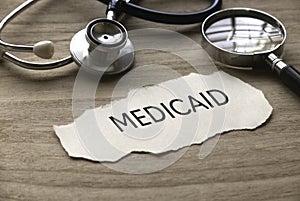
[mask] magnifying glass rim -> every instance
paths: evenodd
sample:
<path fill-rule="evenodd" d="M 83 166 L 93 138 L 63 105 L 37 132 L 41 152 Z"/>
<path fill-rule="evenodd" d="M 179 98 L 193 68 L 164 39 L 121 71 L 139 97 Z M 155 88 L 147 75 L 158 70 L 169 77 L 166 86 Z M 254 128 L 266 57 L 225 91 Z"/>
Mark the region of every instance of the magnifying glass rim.
<path fill-rule="evenodd" d="M 275 17 L 263 11 L 255 9 L 239 7 L 237 8 L 229 8 L 218 11 L 212 14 L 206 18 L 202 24 L 201 28 L 202 34 L 204 38 L 209 44 L 218 49 L 227 53 L 232 54 L 244 56 L 250 56 L 255 55 L 268 54 L 275 51 L 284 45 L 287 36 L 286 35 L 286 30 L 283 24 Z M 273 24 L 269 22 L 262 18 L 262 19 L 250 13 L 255 13 L 263 17 L 267 17 L 278 24 L 278 26 L 277 27 L 281 29 L 283 36 L 283 38 L 280 44 L 277 44 L 274 48 L 267 50 L 263 51 L 247 52 L 236 52 L 227 50 L 216 45 L 208 39 L 205 32 L 209 27 L 212 23 L 207 26 L 207 23 L 212 19 L 213 23 L 217 22 L 223 19 L 226 19 L 226 16 L 221 18 L 221 19 L 214 20 L 213 18 L 219 15 L 224 13 L 228 13 L 227 17 L 234 16 L 233 12 L 238 12 L 236 11 L 247 12 L 249 13 L 249 15 L 241 15 L 241 17 L 251 17 L 255 19 L 259 19 L 267 22 L 274 26 Z M 241 14 L 236 14 L 237 17 Z"/>

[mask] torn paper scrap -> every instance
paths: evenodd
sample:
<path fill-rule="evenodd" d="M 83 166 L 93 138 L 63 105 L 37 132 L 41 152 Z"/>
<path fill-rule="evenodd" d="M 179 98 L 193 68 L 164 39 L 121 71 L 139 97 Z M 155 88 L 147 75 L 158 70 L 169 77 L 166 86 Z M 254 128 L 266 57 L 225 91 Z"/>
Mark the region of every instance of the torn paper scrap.
<path fill-rule="evenodd" d="M 157 85 L 131 90 L 126 98 L 114 101 L 107 105 L 101 107 L 86 111 L 71 124 L 62 126 L 54 126 L 54 129 L 64 148 L 71 157 L 79 157 L 97 161 L 107 161 L 114 162 L 134 151 L 150 152 L 155 154 L 170 151 L 175 151 L 183 147 L 201 143 L 217 134 L 232 130 L 243 129 L 254 129 L 264 123 L 270 116 L 272 112 L 272 108 L 261 91 L 256 89 L 248 84 L 226 73 L 221 71 L 208 75 L 193 74 L 176 79 L 167 81 Z"/>

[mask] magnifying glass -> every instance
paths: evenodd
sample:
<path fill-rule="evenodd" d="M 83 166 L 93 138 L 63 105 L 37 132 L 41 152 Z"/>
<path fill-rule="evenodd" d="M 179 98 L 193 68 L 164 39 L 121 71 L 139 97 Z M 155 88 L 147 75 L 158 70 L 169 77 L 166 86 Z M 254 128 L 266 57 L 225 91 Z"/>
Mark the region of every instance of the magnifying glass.
<path fill-rule="evenodd" d="M 266 63 L 278 74 L 280 79 L 291 89 L 300 96 L 300 75 L 297 70 L 283 61 L 280 57 L 283 52 L 283 47 L 286 37 L 286 31 L 282 23 L 274 17 L 264 12 L 257 10 L 245 8 L 232 8 L 219 11 L 209 16 L 202 24 L 203 44 L 203 48 L 207 51 L 209 55 L 217 61 L 232 67 L 243 69 L 263 65 Z"/>

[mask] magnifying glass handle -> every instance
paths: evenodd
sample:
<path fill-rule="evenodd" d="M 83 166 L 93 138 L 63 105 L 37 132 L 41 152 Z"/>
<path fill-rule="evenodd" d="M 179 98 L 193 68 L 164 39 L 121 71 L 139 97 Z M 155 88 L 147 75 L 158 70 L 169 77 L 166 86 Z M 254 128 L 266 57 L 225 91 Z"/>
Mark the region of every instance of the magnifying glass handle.
<path fill-rule="evenodd" d="M 296 69 L 282 61 L 282 59 L 278 58 L 275 54 L 271 53 L 267 58 L 267 63 L 269 63 L 272 67 L 273 71 L 275 71 L 279 76 L 283 83 L 285 84 L 293 91 L 299 96 L 300 96 L 300 74 Z"/>
<path fill-rule="evenodd" d="M 294 68 L 291 66 L 286 66 L 286 67 L 282 69 L 280 75 L 280 79 L 291 89 L 299 96 L 300 96 L 300 75 L 298 71 Z"/>

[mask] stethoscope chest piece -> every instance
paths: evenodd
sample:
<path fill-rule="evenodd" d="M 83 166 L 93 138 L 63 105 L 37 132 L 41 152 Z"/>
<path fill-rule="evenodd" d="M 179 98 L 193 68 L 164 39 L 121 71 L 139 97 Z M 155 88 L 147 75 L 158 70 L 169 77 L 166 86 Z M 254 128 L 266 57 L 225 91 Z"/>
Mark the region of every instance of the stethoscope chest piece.
<path fill-rule="evenodd" d="M 128 34 L 126 30 L 123 25 L 118 22 L 114 20 L 106 19 L 95 19 L 89 23 L 85 29 L 78 32 L 72 39 L 70 45 L 70 51 L 73 58 L 76 63 L 80 66 L 85 68 L 90 71 L 103 72 L 104 74 L 111 75 L 120 73 L 125 71 L 131 67 L 134 61 L 134 50 L 133 46 L 131 42 L 128 38 Z"/>

